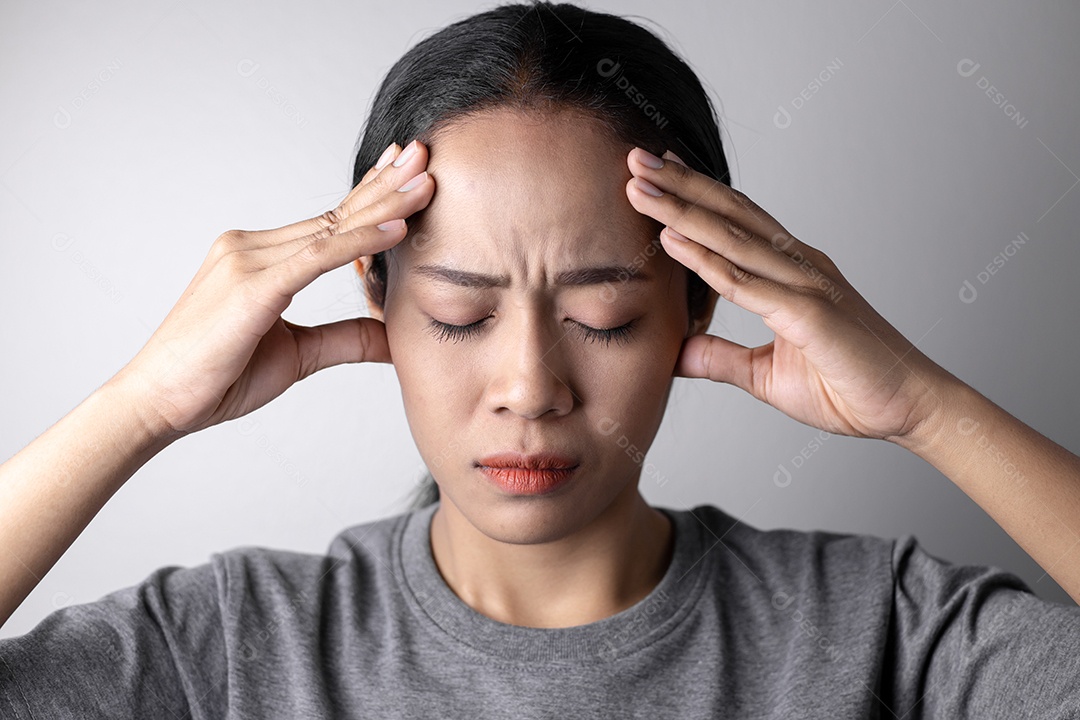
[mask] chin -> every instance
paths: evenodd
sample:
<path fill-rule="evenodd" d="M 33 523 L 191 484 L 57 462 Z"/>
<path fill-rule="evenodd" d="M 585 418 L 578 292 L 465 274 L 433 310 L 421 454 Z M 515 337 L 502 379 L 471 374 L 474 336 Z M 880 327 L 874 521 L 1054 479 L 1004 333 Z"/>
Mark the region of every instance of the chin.
<path fill-rule="evenodd" d="M 593 487 L 570 484 L 549 495 L 525 496 L 506 495 L 490 486 L 483 486 L 467 498 L 459 498 L 462 502 L 451 501 L 458 510 L 477 530 L 493 540 L 509 544 L 528 545 L 558 541 L 581 530 L 603 512 L 619 493 L 618 487 L 606 493 L 598 493 Z"/>

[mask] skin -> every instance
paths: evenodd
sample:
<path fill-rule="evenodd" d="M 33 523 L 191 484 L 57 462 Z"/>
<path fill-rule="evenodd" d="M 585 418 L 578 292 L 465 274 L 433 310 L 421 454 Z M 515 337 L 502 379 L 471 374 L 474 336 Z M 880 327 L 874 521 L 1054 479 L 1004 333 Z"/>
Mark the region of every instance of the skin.
<path fill-rule="evenodd" d="M 634 178 L 626 184 L 626 195 L 637 210 L 667 225 L 660 237 L 666 252 L 703 278 L 724 299 L 759 315 L 775 335 L 775 340 L 753 349 L 705 333 L 689 337 L 681 350 L 676 375 L 732 384 L 805 424 L 834 433 L 886 440 L 907 449 L 934 466 L 992 517 L 1079 604 L 1080 598 L 1080 458 L 1027 425 L 928 358 L 868 304 L 825 253 L 797 239 L 745 194 L 691 170 L 669 151 L 658 159 L 635 147 L 626 158 Z"/>
<path fill-rule="evenodd" d="M 423 170 L 424 154 L 398 166 L 386 165 L 393 156 L 389 148 L 375 169 L 332 210 L 283 227 L 257 231 L 229 230 L 214 240 L 203 263 L 163 322 L 130 362 L 48 430 L 0 466 L 0 621 L 5 622 L 106 502 L 153 456 L 181 437 L 246 414 L 272 400 L 295 383 L 323 368 L 350 362 L 391 362 L 383 323 L 372 318 L 352 318 L 306 328 L 280 316 L 297 292 L 330 270 L 393 247 L 406 235 L 405 219 L 427 204 L 435 185 Z"/>
<path fill-rule="evenodd" d="M 689 168 L 670 150 L 659 159 L 636 147 L 625 153 L 598 127 L 573 116 L 527 117 L 479 117 L 446 135 L 432 159 L 447 185 L 425 235 L 422 216 L 436 190 L 426 145 L 413 141 L 409 156 L 394 143 L 334 210 L 283 227 L 258 231 L 231 230 L 220 235 L 181 298 L 135 358 L 73 410 L 0 467 L 0 621 L 7 619 L 113 494 L 147 461 L 178 438 L 256 410 L 311 373 L 343 363 L 396 362 L 411 429 L 444 494 L 430 540 L 436 561 L 451 587 L 475 609 L 509 623 L 554 628 L 595 621 L 630 606 L 655 586 L 670 563 L 670 526 L 636 494 L 641 471 L 612 447 L 647 451 L 662 416 L 672 375 L 728 383 L 816 429 L 897 443 L 935 466 L 987 512 L 1077 602 L 1080 594 L 1080 458 L 1021 422 L 926 357 L 862 298 L 827 255 L 794 237 L 746 195 Z M 327 271 L 392 248 L 387 311 L 308 328 L 280 316 L 297 292 Z M 584 472 L 559 495 L 530 499 L 500 497 L 470 471 L 472 460 L 510 444 L 530 453 L 543 447 L 581 456 Z M 761 316 L 776 339 L 753 349 L 705 333 L 715 300 L 691 323 L 684 313 L 685 267 L 698 275 L 723 299 Z M 511 281 L 504 291 L 438 297 L 448 289 L 423 289 L 411 270 L 421 256 L 503 268 Z M 549 287 L 561 264 L 627 261 L 632 253 L 653 283 L 622 282 L 594 291 Z M 488 332 L 459 346 L 437 345 L 420 331 L 430 313 L 490 315 Z M 575 321 L 608 328 L 630 318 L 639 314 L 637 331 L 626 345 L 588 345 Z M 661 224 L 661 254 L 648 242 Z M 459 324 L 479 318 L 444 318 Z"/>
<path fill-rule="evenodd" d="M 432 520 L 431 545 L 437 566 L 452 590 L 475 610 L 501 622 L 534 627 L 568 627 L 603 619 L 640 601 L 657 585 L 670 563 L 673 546 L 669 519 L 648 505 L 638 491 L 642 457 L 626 451 L 626 440 L 643 454 L 652 443 L 663 416 L 682 342 L 709 320 L 690 321 L 686 300 L 687 270 L 659 249 L 658 225 L 633 209 L 623 189 L 631 176 L 624 159 L 631 147 L 611 142 L 609 132 L 592 120 L 566 113 L 540 118 L 500 109 L 457 124 L 431 144 L 428 168 L 438 188 L 426 209 L 409 219 L 409 236 L 389 253 L 386 303 L 372 314 L 383 320 L 412 436 L 441 490 L 442 501 Z M 574 479 L 554 494 L 531 497 L 512 496 L 494 485 L 472 464 L 498 451 L 536 452 L 552 450 L 581 460 Z M 554 286 L 554 276 L 560 271 L 613 264 L 634 268 L 649 279 L 581 286 Z M 509 287 L 476 289 L 433 279 L 415 271 L 422 263 L 509 277 Z M 440 341 L 430 328 L 431 319 L 462 326 L 488 318 L 475 336 Z M 588 340 L 577 323 L 600 329 L 622 325 L 633 320 L 633 334 L 623 341 Z"/>
<path fill-rule="evenodd" d="M 626 463 L 597 424 L 603 417 L 616 419 L 634 446 L 647 451 L 659 424 L 673 375 L 732 384 L 805 424 L 828 432 L 896 443 L 932 464 L 977 503 L 1079 603 L 1080 592 L 1080 458 L 1018 420 L 927 357 L 868 304 L 825 253 L 799 240 L 745 194 L 693 170 L 668 150 L 660 159 L 637 147 L 627 151 L 618 170 L 604 132 L 580 120 L 542 123 L 504 114 L 481 118 L 441 140 L 437 174 L 443 183 L 427 210 L 431 234 L 393 249 L 385 327 L 413 432 L 445 498 L 433 521 L 431 547 L 446 581 L 472 608 L 507 623 L 558 628 L 602 619 L 644 597 L 661 578 L 670 558 L 665 529 L 636 492 L 640 469 Z M 623 253 L 648 246 L 649 230 L 607 245 L 599 229 L 629 222 L 626 205 L 665 226 L 659 237 L 665 253 L 648 259 L 673 292 L 648 291 L 650 312 L 666 322 L 647 321 L 637 342 L 615 351 L 567 343 L 558 332 L 563 320 L 601 308 L 596 297 L 544 293 L 544 280 L 565 262 L 628 257 Z M 524 451 L 546 442 L 564 451 L 588 451 L 588 472 L 563 494 L 525 500 L 504 498 L 469 471 L 471 460 L 517 441 Z M 720 297 L 760 316 L 776 338 L 753 349 L 703 332 L 708 317 L 678 338 L 684 316 L 682 276 L 669 259 L 701 276 Z M 409 273 L 418 255 L 437 256 L 487 272 L 503 272 L 515 278 L 511 288 L 495 297 L 475 292 L 463 300 L 426 293 Z M 455 314 L 440 320 L 465 325 L 489 314 L 495 319 L 485 335 L 442 351 L 422 337 L 426 314 Z M 575 225 L 588 228 L 595 245 L 567 241 Z M 628 316 L 581 319 L 599 328 L 628 320 Z M 636 307 L 624 284 L 614 306 Z M 616 179 L 622 179 L 622 195 L 609 191 Z M 455 202 L 438 203 L 443 190 Z"/>

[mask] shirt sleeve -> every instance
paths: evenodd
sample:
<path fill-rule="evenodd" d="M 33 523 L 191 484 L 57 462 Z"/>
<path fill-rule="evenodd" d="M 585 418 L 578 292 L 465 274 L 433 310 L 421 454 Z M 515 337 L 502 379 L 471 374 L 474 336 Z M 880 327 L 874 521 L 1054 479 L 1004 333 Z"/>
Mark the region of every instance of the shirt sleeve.
<path fill-rule="evenodd" d="M 26 634 L 0 641 L 0 717 L 22 720 L 68 717 L 93 718 L 149 718 L 214 717 L 213 708 L 224 708 L 226 687 L 225 658 L 218 573 L 212 563 L 189 568 L 173 566 L 159 568 L 138 585 L 110 593 L 95 602 L 64 607 L 51 613 Z"/>
<path fill-rule="evenodd" d="M 893 548 L 894 595 L 883 694 L 896 704 L 888 709 L 898 717 L 915 718 L 1080 718 L 1080 607 L 1040 600 L 1019 577 L 997 567 L 953 565 L 926 552 L 911 534 L 895 541 Z"/>

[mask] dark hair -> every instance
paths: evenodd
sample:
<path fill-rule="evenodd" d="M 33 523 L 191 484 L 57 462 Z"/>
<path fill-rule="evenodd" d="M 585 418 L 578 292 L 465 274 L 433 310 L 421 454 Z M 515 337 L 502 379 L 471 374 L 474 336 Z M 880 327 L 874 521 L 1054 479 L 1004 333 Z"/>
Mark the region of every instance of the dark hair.
<path fill-rule="evenodd" d="M 390 143 L 403 146 L 415 138 L 428 145 L 445 128 L 468 115 L 507 107 L 534 114 L 567 109 L 602 122 L 618 140 L 641 147 L 659 156 L 669 148 L 694 169 L 730 185 L 715 109 L 693 70 L 652 32 L 620 16 L 588 10 L 568 3 L 504 4 L 449 25 L 412 47 L 393 65 L 378 90 L 356 151 L 352 187 L 356 186 Z M 382 308 L 385 298 L 387 271 L 385 252 L 374 255 L 367 267 L 356 261 L 369 301 Z M 691 322 L 711 311 L 710 288 L 697 274 L 688 271 L 687 299 Z M 429 471 L 415 492 L 410 510 L 439 501 L 439 489 Z M 653 219 L 656 234 L 664 226 Z"/>

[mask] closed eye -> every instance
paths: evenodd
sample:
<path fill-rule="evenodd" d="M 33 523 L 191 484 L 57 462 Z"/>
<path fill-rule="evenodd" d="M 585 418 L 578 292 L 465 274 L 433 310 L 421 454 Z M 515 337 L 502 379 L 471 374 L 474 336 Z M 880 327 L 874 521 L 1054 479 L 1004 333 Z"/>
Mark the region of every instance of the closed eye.
<path fill-rule="evenodd" d="M 570 320 L 578 328 L 583 340 L 589 342 L 598 341 L 608 346 L 613 339 L 620 344 L 629 341 L 635 328 L 636 319 L 617 327 L 602 329 L 595 328 L 576 321 Z M 438 342 L 465 340 L 480 333 L 490 316 L 466 325 L 457 325 L 440 322 L 432 318 L 430 324 L 432 334 Z"/>

